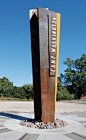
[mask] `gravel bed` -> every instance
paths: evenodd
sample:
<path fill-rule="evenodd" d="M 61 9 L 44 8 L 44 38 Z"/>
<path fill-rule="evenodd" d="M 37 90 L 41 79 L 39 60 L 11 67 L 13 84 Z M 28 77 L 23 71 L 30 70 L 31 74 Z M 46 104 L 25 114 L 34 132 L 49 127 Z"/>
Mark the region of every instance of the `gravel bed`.
<path fill-rule="evenodd" d="M 33 119 L 26 120 L 22 120 L 19 124 L 23 126 L 34 128 L 39 129 L 49 129 L 60 128 L 68 125 L 68 123 L 64 121 L 57 118 L 54 122 L 51 122 L 45 123 L 40 120 L 36 121 Z"/>

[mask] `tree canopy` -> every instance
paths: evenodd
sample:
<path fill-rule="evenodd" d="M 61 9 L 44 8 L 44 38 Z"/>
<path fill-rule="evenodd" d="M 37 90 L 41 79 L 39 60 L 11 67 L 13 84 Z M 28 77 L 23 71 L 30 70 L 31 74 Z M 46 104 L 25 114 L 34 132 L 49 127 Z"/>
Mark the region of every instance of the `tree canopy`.
<path fill-rule="evenodd" d="M 31 85 L 27 84 L 21 87 L 13 86 L 13 82 L 10 82 L 9 79 L 8 79 L 5 77 L 1 78 L 0 79 L 0 98 L 2 96 L 6 97 L 15 98 L 26 99 L 24 98 L 29 99 L 33 99 L 33 85 L 31 84 L 29 84 Z"/>
<path fill-rule="evenodd" d="M 70 84 L 70 90 L 69 88 L 70 93 L 74 93 L 77 98 L 79 98 L 83 95 L 86 95 L 86 54 L 84 54 L 81 56 L 82 57 L 75 60 L 71 60 L 71 58 L 67 58 L 66 62 L 65 60 L 64 63 L 67 67 L 65 71 L 65 74 L 63 74 L 61 73 L 59 78 L 58 78 L 60 82 L 61 83 L 65 86 L 69 86 Z"/>

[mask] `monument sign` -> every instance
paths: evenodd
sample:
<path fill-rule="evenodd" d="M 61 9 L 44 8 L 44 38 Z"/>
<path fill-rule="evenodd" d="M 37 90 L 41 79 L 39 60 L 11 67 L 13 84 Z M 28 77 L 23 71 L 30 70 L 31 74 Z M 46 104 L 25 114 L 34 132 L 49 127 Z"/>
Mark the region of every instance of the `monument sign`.
<path fill-rule="evenodd" d="M 58 13 L 51 11 L 46 8 L 45 9 L 41 8 L 36 8 L 38 9 L 30 10 L 30 19 L 31 35 L 31 39 L 32 57 L 33 77 L 33 81 L 34 99 L 34 106 L 35 116 L 35 120 L 41 120 L 46 123 L 47 122 L 54 122 L 55 117 L 56 103 L 57 86 L 57 82 L 58 64 L 59 46 L 60 28 L 60 13 Z"/>

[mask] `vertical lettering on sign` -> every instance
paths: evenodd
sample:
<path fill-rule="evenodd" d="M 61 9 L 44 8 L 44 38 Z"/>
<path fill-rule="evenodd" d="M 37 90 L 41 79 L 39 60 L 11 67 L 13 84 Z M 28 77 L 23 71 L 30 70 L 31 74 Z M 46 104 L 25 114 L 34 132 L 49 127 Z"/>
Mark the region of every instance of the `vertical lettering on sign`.
<path fill-rule="evenodd" d="M 56 72 L 56 55 L 57 41 L 57 15 L 55 18 L 55 15 L 52 15 L 51 18 L 51 40 L 50 53 L 50 76 L 55 76 Z"/>

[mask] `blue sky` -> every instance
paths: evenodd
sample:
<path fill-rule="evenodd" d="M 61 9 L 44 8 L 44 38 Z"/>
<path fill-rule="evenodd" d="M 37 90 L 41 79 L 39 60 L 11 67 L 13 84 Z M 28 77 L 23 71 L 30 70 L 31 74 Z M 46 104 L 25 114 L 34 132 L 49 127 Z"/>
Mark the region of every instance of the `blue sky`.
<path fill-rule="evenodd" d="M 65 61 L 67 57 L 69 57 L 74 60 L 75 59 L 80 58 L 83 53 L 86 53 L 86 0 L 0 0 L 0 79 L 4 76 L 14 83 L 15 86 L 21 86 L 28 83 L 28 84 L 32 83 L 32 67 L 31 52 L 30 31 L 29 10 L 32 9 L 36 9 L 37 7 L 48 8 L 53 11 L 60 13 L 61 13 L 61 20 L 60 39 L 59 58 L 58 75 L 59 77 L 60 73 L 64 73 L 64 71 L 66 67 L 63 63 L 63 61 Z"/>

